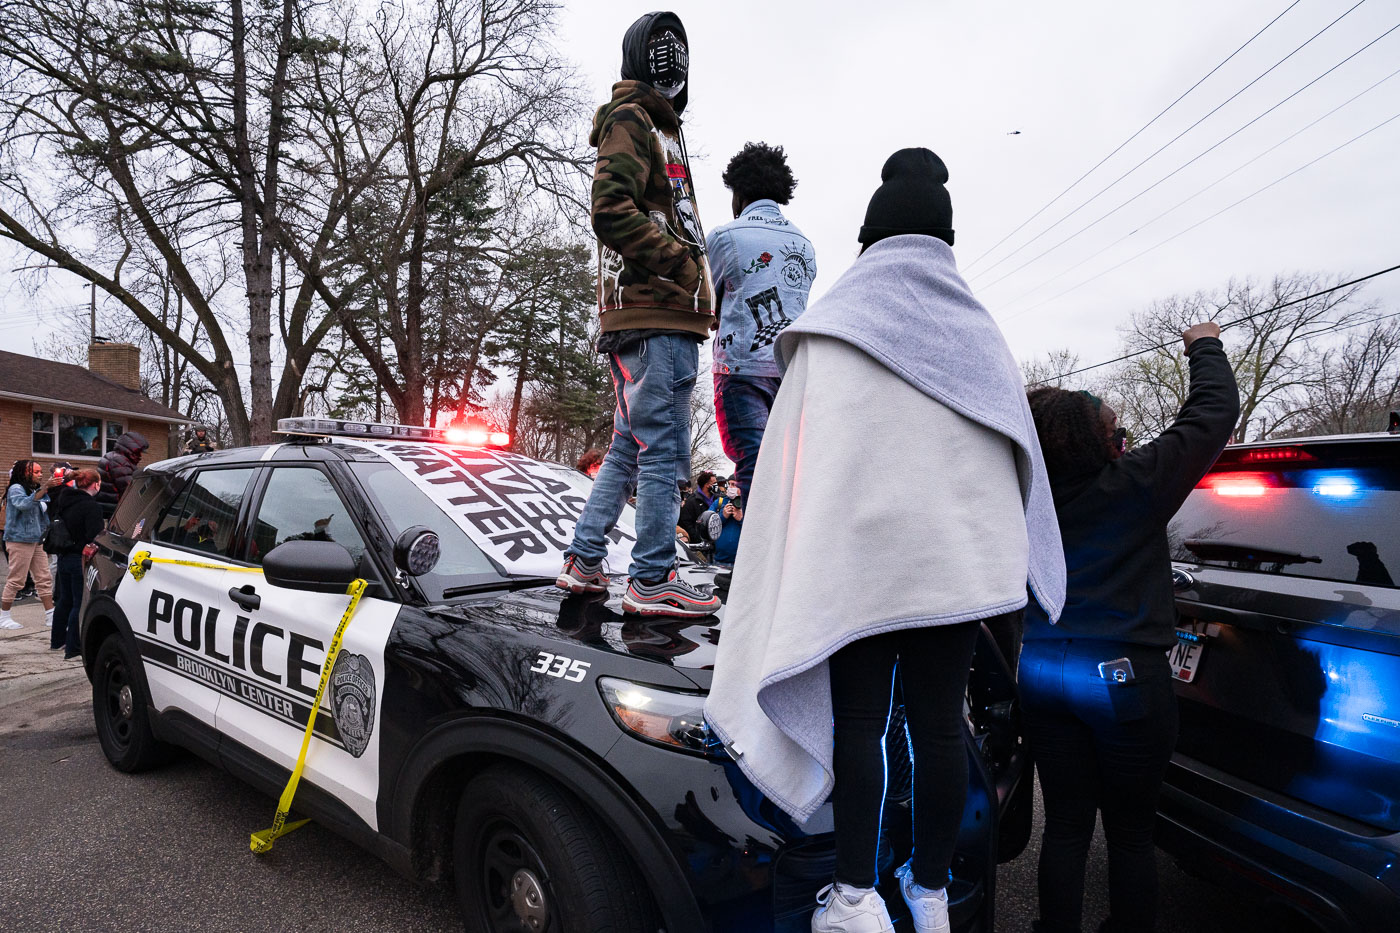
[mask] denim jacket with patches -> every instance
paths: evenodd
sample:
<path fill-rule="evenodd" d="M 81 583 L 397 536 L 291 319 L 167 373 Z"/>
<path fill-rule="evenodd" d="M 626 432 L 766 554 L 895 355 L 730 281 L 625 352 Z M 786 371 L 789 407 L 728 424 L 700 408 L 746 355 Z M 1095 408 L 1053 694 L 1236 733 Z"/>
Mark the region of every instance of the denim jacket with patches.
<path fill-rule="evenodd" d="M 810 241 L 783 215 L 777 203 L 766 198 L 747 205 L 737 219 L 712 231 L 707 239 L 707 250 L 719 301 L 719 326 L 713 353 L 715 373 L 775 378 L 782 373 L 773 358 L 773 344 L 778 334 L 805 310 L 809 292 L 816 275 L 815 251 Z"/>

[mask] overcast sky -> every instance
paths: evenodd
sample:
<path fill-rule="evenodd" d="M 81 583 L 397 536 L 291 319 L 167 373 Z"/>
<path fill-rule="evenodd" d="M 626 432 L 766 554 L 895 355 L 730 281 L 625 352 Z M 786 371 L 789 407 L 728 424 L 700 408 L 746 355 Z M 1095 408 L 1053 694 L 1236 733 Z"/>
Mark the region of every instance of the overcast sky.
<path fill-rule="evenodd" d="M 1040 3 L 1000 0 L 765 3 L 706 0 L 674 4 L 691 41 L 691 91 L 686 123 L 702 219 L 709 229 L 729 219 L 729 196 L 719 177 L 728 159 L 748 139 L 784 145 L 800 183 L 788 214 L 814 242 L 818 255 L 817 296 L 828 288 L 856 257 L 856 232 L 886 156 L 902 146 L 928 146 L 950 168 L 957 258 L 1020 358 L 1071 345 L 1089 363 L 1114 354 L 1117 324 L 1154 298 L 1220 286 L 1232 276 L 1264 277 L 1293 270 L 1360 275 L 1400 262 L 1400 118 L 1121 268 L 1104 272 L 1400 113 L 1400 75 L 1386 81 L 1307 130 L 1302 128 L 1400 68 L 1400 34 L 1397 30 L 1108 218 L 1024 268 L 1016 268 L 1151 185 L 1400 23 L 1397 0 L 1367 0 L 1266 76 L 1260 75 L 1354 5 L 1356 0 L 1300 0 L 1258 38 L 1072 191 L 979 263 L 973 263 L 1288 7 L 1290 0 L 1186 0 L 1151 4 L 1104 0 Z M 558 41 L 598 103 L 606 99 L 620 65 L 620 36 L 645 7 L 608 0 L 565 3 Z M 87 290 L 63 275 L 31 299 L 8 272 L 0 274 L 0 347 L 32 353 L 30 329 L 17 321 L 58 305 L 85 302 Z M 1017 249 L 1256 79 L 1254 84 L 1102 195 L 1023 249 Z M 1400 311 L 1399 271 L 1374 283 L 1367 294 Z M 1159 220 L 1157 216 L 1301 129 L 1297 136 Z M 13 249 L 0 256 L 13 267 Z"/>
<path fill-rule="evenodd" d="M 856 235 L 885 158 L 903 146 L 927 146 L 949 165 L 958 261 L 983 301 L 1000 320 L 1018 358 L 1072 345 L 1088 363 L 1114 354 L 1117 323 L 1154 298 L 1221 286 L 1232 276 L 1266 276 L 1290 270 L 1364 274 L 1400 261 L 1400 118 L 1239 206 L 1081 288 L 1028 310 L 1192 225 L 1400 112 L 1400 74 L 1155 223 L 1147 222 L 1400 68 L 1399 29 L 1182 171 L 1045 257 L 990 284 L 1154 183 L 1400 22 L 1400 2 L 1369 0 L 1147 163 L 1026 248 L 1009 254 L 1184 131 L 1355 4 L 1355 0 L 1303 0 L 1157 122 L 1017 235 L 979 263 L 972 263 L 1128 138 L 1290 5 L 1290 0 L 1179 0 L 1173 3 L 1071 2 L 1042 3 L 998 1 L 759 3 L 706 0 L 675 4 L 691 43 L 691 95 L 685 118 L 702 219 L 708 229 L 730 219 L 729 196 L 719 177 L 729 158 L 749 139 L 784 145 L 800 184 L 787 213 L 816 244 L 819 270 L 813 296 L 828 289 L 857 256 Z M 562 21 L 563 44 L 601 103 L 618 73 L 621 35 L 643 8 L 599 0 L 569 3 Z M 1399 271 L 1373 285 L 1369 294 L 1400 309 Z"/>

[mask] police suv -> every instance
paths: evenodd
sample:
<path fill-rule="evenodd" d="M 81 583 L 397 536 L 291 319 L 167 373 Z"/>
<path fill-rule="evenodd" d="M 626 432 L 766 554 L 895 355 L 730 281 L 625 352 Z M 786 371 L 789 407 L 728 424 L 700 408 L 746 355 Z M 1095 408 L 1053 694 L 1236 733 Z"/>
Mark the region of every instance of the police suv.
<path fill-rule="evenodd" d="M 451 437 L 436 429 L 315 419 L 284 419 L 287 443 L 186 456 L 152 465 L 135 477 L 99 543 L 87 580 L 81 638 L 101 747 L 117 770 L 151 769 L 181 745 L 275 795 L 286 786 L 316 708 L 293 809 L 368 849 L 409 877 L 454 883 L 467 930 L 608 932 L 806 929 L 817 889 L 830 880 L 834 859 L 829 806 L 800 828 L 752 786 L 707 729 L 701 714 L 723 619 L 653 621 L 620 613 L 623 576 L 608 594 L 568 596 L 552 585 L 591 482 L 576 471 L 500 449 L 509 439 L 483 429 Z M 1019 733 L 1014 680 L 990 633 L 983 632 L 966 706 L 971 782 L 950 889 L 955 930 L 991 930 L 996 862 L 1019 854 L 1030 832 L 1031 774 Z M 909 765 L 901 715 L 887 735 L 891 811 L 880 863 L 884 880 L 909 856 Z M 610 569 L 625 569 L 634 534 L 630 510 L 611 532 Z M 704 590 L 714 587 L 712 571 L 679 555 L 681 574 Z M 357 579 L 366 584 L 336 650 L 332 643 Z M 324 696 L 314 707 L 323 666 L 334 653 Z"/>

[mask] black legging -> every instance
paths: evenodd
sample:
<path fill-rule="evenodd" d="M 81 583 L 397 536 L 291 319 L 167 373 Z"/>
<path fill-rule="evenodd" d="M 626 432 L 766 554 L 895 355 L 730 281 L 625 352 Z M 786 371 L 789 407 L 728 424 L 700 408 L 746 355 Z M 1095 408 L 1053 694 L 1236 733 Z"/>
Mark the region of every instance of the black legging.
<path fill-rule="evenodd" d="M 899 669 L 913 762 L 913 874 L 918 884 L 937 889 L 946 886 L 967 790 L 968 764 L 963 735 L 963 703 L 980 622 L 967 623 L 901 630 L 860 639 L 835 653 L 830 660 L 835 747 L 833 804 L 837 855 L 835 879 L 853 887 L 873 887 L 876 883 L 879 835 L 886 780 L 884 738 L 891 711 L 895 669 Z"/>
<path fill-rule="evenodd" d="M 1042 933 L 1080 933 L 1085 867 L 1098 810 L 1102 812 L 1109 864 L 1110 917 L 1103 930 L 1148 933 L 1154 929 L 1157 899 L 1157 876 L 1153 835 L 1157 797 L 1177 738 L 1177 706 L 1165 650 L 1113 642 L 1082 640 L 1027 640 L 1020 658 L 1019 687 L 1026 734 L 1036 765 L 1046 812 L 1038 878 L 1040 921 L 1036 929 Z M 1110 684 L 1099 674 L 1098 663 L 1125 657 L 1131 660 L 1137 680 L 1129 684 Z"/>

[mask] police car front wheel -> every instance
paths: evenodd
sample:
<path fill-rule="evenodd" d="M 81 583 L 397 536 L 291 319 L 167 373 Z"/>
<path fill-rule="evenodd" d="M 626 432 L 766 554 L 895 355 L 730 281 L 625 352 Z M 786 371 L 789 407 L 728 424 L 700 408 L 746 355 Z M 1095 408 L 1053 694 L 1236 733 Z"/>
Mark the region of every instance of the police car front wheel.
<path fill-rule="evenodd" d="M 467 930 L 478 933 L 647 933 L 658 928 L 650 900 L 638 894 L 645 889 L 622 847 L 580 801 L 546 778 L 520 767 L 496 766 L 475 777 L 464 790 L 459 805 L 454 838 L 455 883 Z"/>
<path fill-rule="evenodd" d="M 137 666 L 130 649 L 119 634 L 113 633 L 102 642 L 94 661 L 93 692 L 93 708 L 96 728 L 102 750 L 113 766 L 124 772 L 136 772 L 149 769 L 163 762 L 168 755 L 168 747 L 155 738 L 148 714 L 148 703 L 137 673 Z"/>

